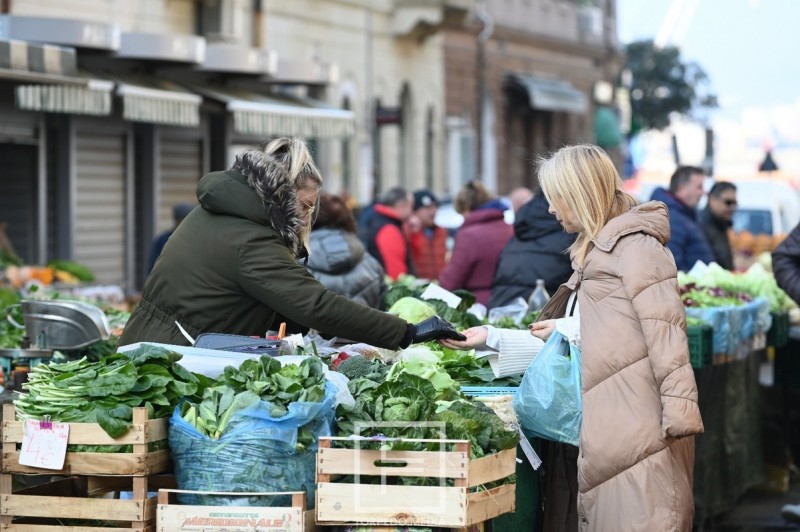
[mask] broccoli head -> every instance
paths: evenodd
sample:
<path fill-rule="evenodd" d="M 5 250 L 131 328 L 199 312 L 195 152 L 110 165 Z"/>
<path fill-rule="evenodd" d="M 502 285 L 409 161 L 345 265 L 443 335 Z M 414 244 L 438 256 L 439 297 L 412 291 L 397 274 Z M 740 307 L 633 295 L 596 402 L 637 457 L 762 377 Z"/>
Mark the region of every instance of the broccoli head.
<path fill-rule="evenodd" d="M 363 356 L 350 356 L 338 365 L 337 370 L 351 380 L 362 378 L 367 378 L 374 381 L 382 382 L 388 372 L 388 366 L 382 362 L 369 360 Z"/>

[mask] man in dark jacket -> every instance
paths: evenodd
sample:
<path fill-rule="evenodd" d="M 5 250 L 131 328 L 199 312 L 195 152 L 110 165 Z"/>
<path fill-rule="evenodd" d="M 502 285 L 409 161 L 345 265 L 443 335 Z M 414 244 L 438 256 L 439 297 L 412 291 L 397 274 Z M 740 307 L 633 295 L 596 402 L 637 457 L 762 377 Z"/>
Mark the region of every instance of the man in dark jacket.
<path fill-rule="evenodd" d="M 514 235 L 502 251 L 493 283 L 488 308 L 492 308 L 507 305 L 519 297 L 527 300 L 536 286 L 536 279 L 544 279 L 547 292 L 553 295 L 560 285 L 568 280 L 572 273 L 571 261 L 567 250 L 572 244 L 576 237 L 565 232 L 555 217 L 548 212 L 549 206 L 543 194 L 539 193 L 521 207 L 517 213 L 514 225 Z"/>
<path fill-rule="evenodd" d="M 667 246 L 672 252 L 678 271 L 689 271 L 699 259 L 706 264 L 715 260 L 709 242 L 697 223 L 696 210 L 699 203 L 704 194 L 703 185 L 705 174 L 701 168 L 690 166 L 681 166 L 671 176 L 669 191 L 659 187 L 653 193 L 651 199 L 664 202 L 669 210 L 671 236 Z"/>
<path fill-rule="evenodd" d="M 800 303 L 800 223 L 789 234 L 775 249 L 772 253 L 772 267 L 777 284 L 794 301 Z"/>
<path fill-rule="evenodd" d="M 772 253 L 772 267 L 777 284 L 795 303 L 800 303 L 800 224 L 798 224 Z M 800 524 L 800 504 L 785 504 L 781 510 L 781 515 L 788 521 Z M 791 350 L 787 350 L 787 354 L 796 355 Z"/>
<path fill-rule="evenodd" d="M 699 224 L 710 244 L 717 264 L 728 270 L 734 270 L 734 263 L 728 231 L 732 225 L 733 216 L 737 206 L 736 187 L 732 182 L 716 182 L 709 192 L 707 206 L 699 213 Z"/>
<path fill-rule="evenodd" d="M 284 318 L 303 327 L 312 328 L 330 336 L 341 336 L 380 347 L 395 349 L 419 342 L 455 335 L 463 339 L 450 325 L 437 317 L 412 325 L 398 317 L 366 307 L 326 289 L 297 261 L 307 255 L 306 243 L 322 180 L 304 143 L 298 139 L 280 138 L 271 142 L 261 151 L 250 151 L 238 156 L 231 170 L 207 174 L 199 181 L 197 193 L 201 208 L 193 210 L 168 241 L 144 287 L 142 298 L 127 324 L 119 342 L 120 346 L 143 341 L 182 345 L 191 343 L 182 330 L 195 339 L 200 333 L 209 332 L 261 337 L 269 329 L 277 329 L 277 320 Z"/>

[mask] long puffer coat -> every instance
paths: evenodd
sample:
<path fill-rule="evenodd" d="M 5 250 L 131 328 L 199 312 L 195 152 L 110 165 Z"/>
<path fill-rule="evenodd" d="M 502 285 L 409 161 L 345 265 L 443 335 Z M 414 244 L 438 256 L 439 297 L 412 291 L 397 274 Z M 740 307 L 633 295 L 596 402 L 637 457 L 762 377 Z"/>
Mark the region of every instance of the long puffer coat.
<path fill-rule="evenodd" d="M 146 280 L 141 301 L 126 325 L 119 345 L 143 341 L 188 345 L 176 324 L 177 320 L 193 338 L 204 331 L 262 337 L 268 329 L 277 329 L 280 318 L 334 336 L 339 336 L 381 347 L 396 349 L 408 340 L 409 328 L 407 323 L 396 316 L 368 308 L 326 289 L 296 260 L 303 254 L 302 221 L 298 213 L 296 194 L 286 172 L 272 171 L 273 160 L 260 152 L 252 150 L 238 157 L 234 169 L 207 174 L 198 182 L 197 193 L 200 205 L 178 227 L 167 243 L 152 272 Z M 273 175 L 262 184 L 265 201 L 248 184 L 246 175 Z"/>
<path fill-rule="evenodd" d="M 693 484 L 694 435 L 703 431 L 693 370 L 690 365 L 685 325 L 685 312 L 679 296 L 675 263 L 665 245 L 670 235 L 668 212 L 663 202 L 649 202 L 609 221 L 596 238 L 581 267 L 574 263 L 577 272 L 571 281 L 578 285 L 582 347 L 582 375 L 583 421 L 578 462 L 578 504 L 579 526 L 582 531 L 691 531 L 694 513 Z"/>
<path fill-rule="evenodd" d="M 366 251 L 364 246 L 356 234 L 334 228 L 323 228 L 312 231 L 309 242 L 310 252 L 307 268 L 318 280 L 330 290 L 364 305 L 381 310 L 385 308 L 384 299 L 386 288 L 384 280 L 385 273 L 379 262 Z"/>

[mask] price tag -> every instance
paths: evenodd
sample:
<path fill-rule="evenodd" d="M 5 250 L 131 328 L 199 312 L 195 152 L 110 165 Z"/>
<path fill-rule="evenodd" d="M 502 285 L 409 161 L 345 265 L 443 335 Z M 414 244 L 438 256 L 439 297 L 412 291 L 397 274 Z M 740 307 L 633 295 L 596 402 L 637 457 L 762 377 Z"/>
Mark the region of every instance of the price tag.
<path fill-rule="evenodd" d="M 55 470 L 62 470 L 66 456 L 69 430 L 69 424 L 44 421 L 26 420 L 24 424 L 22 446 L 19 458 L 19 464 L 39 468 Z"/>
<path fill-rule="evenodd" d="M 535 451 L 527 438 L 520 427 L 519 431 L 520 437 L 520 445 L 531 466 L 534 470 L 538 470 L 542 463 L 541 459 Z"/>

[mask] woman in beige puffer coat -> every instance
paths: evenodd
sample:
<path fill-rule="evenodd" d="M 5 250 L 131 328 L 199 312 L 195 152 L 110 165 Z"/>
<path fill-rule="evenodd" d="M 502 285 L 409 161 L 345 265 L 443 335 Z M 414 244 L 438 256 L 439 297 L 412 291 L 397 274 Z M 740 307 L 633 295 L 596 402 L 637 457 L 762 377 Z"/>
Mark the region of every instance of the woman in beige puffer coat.
<path fill-rule="evenodd" d="M 694 435 L 704 431 L 697 402 L 697 389 L 688 354 L 684 309 L 679 296 L 674 260 L 665 245 L 670 237 L 668 211 L 660 201 L 637 205 L 634 199 L 623 191 L 620 179 L 609 157 L 599 148 L 589 145 L 565 147 L 540 164 L 539 180 L 553 212 L 567 231 L 580 235 L 571 250 L 575 274 L 570 283 L 577 285 L 582 371 L 581 379 L 583 416 L 578 463 L 578 504 L 579 526 L 582 531 L 691 531 L 694 511 L 693 492 Z M 532 325 L 532 334 L 544 339 L 555 329 L 554 319 Z"/>

